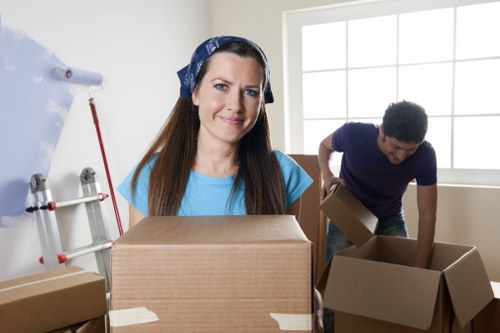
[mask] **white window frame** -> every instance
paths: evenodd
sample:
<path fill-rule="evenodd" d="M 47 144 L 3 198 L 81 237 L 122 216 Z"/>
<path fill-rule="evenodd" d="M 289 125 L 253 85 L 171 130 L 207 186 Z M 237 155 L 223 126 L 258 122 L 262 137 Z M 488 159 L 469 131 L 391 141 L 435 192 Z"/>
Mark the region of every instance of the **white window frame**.
<path fill-rule="evenodd" d="M 284 84 L 285 106 L 285 148 L 287 152 L 301 153 L 305 150 L 303 146 L 302 81 L 302 26 L 311 25 L 371 17 L 420 11 L 427 10 L 492 2 L 498 2 L 498 0 L 361 0 L 346 2 L 324 7 L 285 12 L 283 16 L 284 24 Z M 456 169 L 438 169 L 438 182 L 445 184 L 484 186 L 500 186 L 500 170 Z"/>

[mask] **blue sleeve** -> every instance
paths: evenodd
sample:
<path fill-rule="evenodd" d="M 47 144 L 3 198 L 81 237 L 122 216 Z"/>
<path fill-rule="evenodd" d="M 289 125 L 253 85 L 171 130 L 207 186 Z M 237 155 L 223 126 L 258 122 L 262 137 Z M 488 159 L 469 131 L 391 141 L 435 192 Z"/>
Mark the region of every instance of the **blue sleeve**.
<path fill-rule="evenodd" d="M 281 152 L 276 150 L 275 154 L 280 165 L 282 172 L 286 189 L 286 193 L 287 207 L 291 206 L 303 193 L 313 182 L 312 178 L 307 174 L 297 162 L 287 155 L 286 155 Z"/>
<path fill-rule="evenodd" d="M 149 181 L 150 173 L 153 163 L 154 165 L 155 158 L 152 158 L 143 168 L 139 174 L 136 185 L 134 189 L 134 193 L 132 197 L 132 195 L 130 186 L 132 178 L 136 168 L 130 171 L 130 172 L 120 184 L 117 189 L 120 194 L 135 208 L 143 214 L 147 216 L 148 214 L 148 199 Z"/>

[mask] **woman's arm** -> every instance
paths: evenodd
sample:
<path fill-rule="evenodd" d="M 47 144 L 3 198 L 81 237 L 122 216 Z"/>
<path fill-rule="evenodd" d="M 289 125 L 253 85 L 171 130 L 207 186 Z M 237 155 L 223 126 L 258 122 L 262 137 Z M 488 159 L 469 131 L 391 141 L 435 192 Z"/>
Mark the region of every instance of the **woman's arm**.
<path fill-rule="evenodd" d="M 129 205 L 129 229 L 144 218 L 147 217 L 129 203 Z"/>
<path fill-rule="evenodd" d="M 294 215 L 299 223 L 301 208 L 301 197 L 299 197 L 294 203 L 287 208 L 287 212 L 285 212 L 289 215 Z"/>

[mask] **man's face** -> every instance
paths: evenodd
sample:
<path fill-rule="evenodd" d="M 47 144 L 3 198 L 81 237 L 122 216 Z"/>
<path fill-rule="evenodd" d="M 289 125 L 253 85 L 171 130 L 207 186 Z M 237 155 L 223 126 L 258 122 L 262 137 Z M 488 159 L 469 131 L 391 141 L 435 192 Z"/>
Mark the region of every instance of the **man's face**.
<path fill-rule="evenodd" d="M 396 165 L 400 164 L 407 158 L 415 153 L 419 145 L 415 143 L 411 142 L 401 141 L 393 137 L 389 137 L 384 135 L 381 140 L 379 146 L 382 152 L 388 159 L 391 163 Z"/>

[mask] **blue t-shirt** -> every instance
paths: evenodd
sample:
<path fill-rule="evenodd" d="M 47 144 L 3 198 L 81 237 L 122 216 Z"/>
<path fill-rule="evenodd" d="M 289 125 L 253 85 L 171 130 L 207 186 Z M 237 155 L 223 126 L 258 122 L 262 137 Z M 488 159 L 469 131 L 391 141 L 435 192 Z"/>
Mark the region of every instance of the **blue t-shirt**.
<path fill-rule="evenodd" d="M 195 171 L 191 170 L 189 175 L 185 193 L 182 199 L 177 215 L 182 216 L 239 215 L 246 215 L 246 210 L 244 196 L 244 183 L 231 198 L 231 192 L 235 176 L 223 177 L 218 178 L 206 176 Z M 307 174 L 293 159 L 279 151 L 274 151 L 282 171 L 286 193 L 287 206 L 293 204 L 311 184 L 312 180 Z M 150 171 L 157 157 L 153 157 L 144 167 L 140 172 L 135 189 L 133 200 L 131 198 L 130 185 L 132 176 L 135 170 L 132 170 L 118 187 L 118 191 L 124 198 L 144 215 L 148 215 L 148 194 Z"/>
<path fill-rule="evenodd" d="M 431 185 L 437 183 L 437 168 L 435 151 L 430 143 L 425 141 L 419 145 L 417 151 L 399 165 L 393 165 L 381 151 L 377 143 L 377 138 L 379 131 L 379 126 L 371 124 L 350 122 L 345 124 L 335 131 L 332 140 L 332 145 L 335 151 L 343 153 L 340 172 L 339 176 L 347 181 L 347 186 L 358 199 L 375 215 L 379 218 L 385 218 L 402 213 L 402 197 L 408 186 L 409 182 L 415 180 L 418 185 Z"/>

